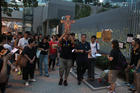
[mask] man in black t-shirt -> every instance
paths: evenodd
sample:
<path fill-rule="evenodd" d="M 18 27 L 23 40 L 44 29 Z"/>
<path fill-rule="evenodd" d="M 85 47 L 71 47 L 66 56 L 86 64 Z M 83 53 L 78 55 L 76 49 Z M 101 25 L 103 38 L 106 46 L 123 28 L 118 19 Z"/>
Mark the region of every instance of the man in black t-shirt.
<path fill-rule="evenodd" d="M 81 42 L 76 46 L 75 51 L 77 54 L 76 63 L 77 61 L 77 73 L 78 85 L 80 85 L 83 78 L 83 76 L 88 66 L 88 55 L 91 51 L 90 43 L 86 41 L 86 34 L 82 34 L 81 37 Z"/>
<path fill-rule="evenodd" d="M 66 32 L 59 38 L 60 47 L 61 45 L 60 58 L 60 63 L 59 72 L 60 78 L 59 85 L 63 85 L 62 84 L 63 82 L 65 86 L 67 86 L 68 85 L 67 80 L 70 70 L 72 66 L 72 55 L 73 43 L 74 45 L 72 38 L 69 38 L 69 34 L 70 33 Z M 65 78 L 64 83 L 63 80 L 63 76 L 65 72 Z"/>

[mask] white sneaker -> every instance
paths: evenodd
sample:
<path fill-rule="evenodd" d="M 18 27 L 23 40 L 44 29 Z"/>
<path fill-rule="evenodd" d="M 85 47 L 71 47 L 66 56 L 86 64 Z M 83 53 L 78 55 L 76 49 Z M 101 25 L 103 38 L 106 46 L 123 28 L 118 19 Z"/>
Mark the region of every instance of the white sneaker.
<path fill-rule="evenodd" d="M 34 79 L 30 79 L 31 82 L 36 82 L 36 80 Z"/>
<path fill-rule="evenodd" d="M 25 86 L 29 86 L 29 82 L 25 82 Z"/>

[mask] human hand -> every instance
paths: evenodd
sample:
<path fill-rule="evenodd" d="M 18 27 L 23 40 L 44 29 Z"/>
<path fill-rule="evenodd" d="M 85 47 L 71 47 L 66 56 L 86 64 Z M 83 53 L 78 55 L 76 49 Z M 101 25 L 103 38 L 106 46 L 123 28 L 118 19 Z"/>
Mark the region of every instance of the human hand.
<path fill-rule="evenodd" d="M 81 53 L 84 53 L 84 50 L 80 50 Z"/>

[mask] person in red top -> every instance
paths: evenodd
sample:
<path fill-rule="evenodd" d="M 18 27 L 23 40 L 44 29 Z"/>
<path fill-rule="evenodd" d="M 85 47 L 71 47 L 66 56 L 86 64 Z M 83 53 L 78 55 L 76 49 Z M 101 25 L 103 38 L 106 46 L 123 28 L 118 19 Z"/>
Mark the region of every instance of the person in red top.
<path fill-rule="evenodd" d="M 56 70 L 53 68 L 55 67 L 55 63 L 57 55 L 57 51 L 58 43 L 56 40 L 56 36 L 54 35 L 53 34 L 52 39 L 49 43 L 50 47 L 49 56 L 50 61 L 49 59 L 50 63 L 49 61 L 49 70 L 51 70 L 51 66 L 52 66 L 52 70 Z"/>

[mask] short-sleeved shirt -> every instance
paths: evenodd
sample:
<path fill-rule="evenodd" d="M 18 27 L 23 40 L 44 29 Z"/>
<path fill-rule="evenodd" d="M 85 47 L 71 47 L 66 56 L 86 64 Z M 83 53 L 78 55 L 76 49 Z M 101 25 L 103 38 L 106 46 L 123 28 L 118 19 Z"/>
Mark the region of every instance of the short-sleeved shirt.
<path fill-rule="evenodd" d="M 46 43 L 41 42 L 39 45 L 39 48 L 43 48 L 45 50 L 49 49 L 49 43 L 48 42 Z M 48 52 L 42 51 L 41 50 L 41 54 L 44 55 L 48 55 Z"/>
<path fill-rule="evenodd" d="M 57 41 L 51 41 L 49 42 L 50 50 L 50 54 L 56 54 L 57 53 L 58 43 Z"/>
<path fill-rule="evenodd" d="M 120 50 L 118 49 L 112 49 L 110 53 L 110 57 L 113 57 L 113 59 L 114 60 L 110 61 L 110 68 L 109 66 L 110 70 L 117 70 L 116 67 L 117 69 L 118 60 L 120 52 Z"/>
<path fill-rule="evenodd" d="M 63 39 L 60 43 L 59 41 L 61 48 L 60 53 L 60 57 L 64 58 L 65 59 L 72 59 L 72 53 L 73 45 L 70 40 L 65 40 Z"/>
<path fill-rule="evenodd" d="M 28 39 L 22 38 L 21 38 L 18 43 L 18 46 L 23 48 L 28 45 Z"/>
<path fill-rule="evenodd" d="M 85 52 L 88 51 L 91 49 L 90 44 L 89 42 L 84 42 L 86 43 L 79 42 L 79 43 L 76 47 L 75 49 L 80 50 L 84 50 L 84 53 L 77 53 L 77 60 L 83 61 L 87 61 L 88 59 L 88 53 Z"/>
<path fill-rule="evenodd" d="M 140 61 L 140 50 L 139 49 L 135 50 L 132 49 L 131 56 L 131 61 L 130 65 L 132 65 L 137 66 L 138 62 L 139 59 Z"/>
<path fill-rule="evenodd" d="M 91 53 L 93 58 L 96 58 L 96 53 L 100 48 L 100 47 L 99 43 L 95 42 L 94 43 L 90 43 L 91 49 Z"/>
<path fill-rule="evenodd" d="M 23 50 L 22 54 L 25 55 L 25 54 L 31 59 L 33 59 L 34 56 L 36 56 L 36 51 L 35 47 L 31 48 L 30 49 L 27 45 Z"/>

